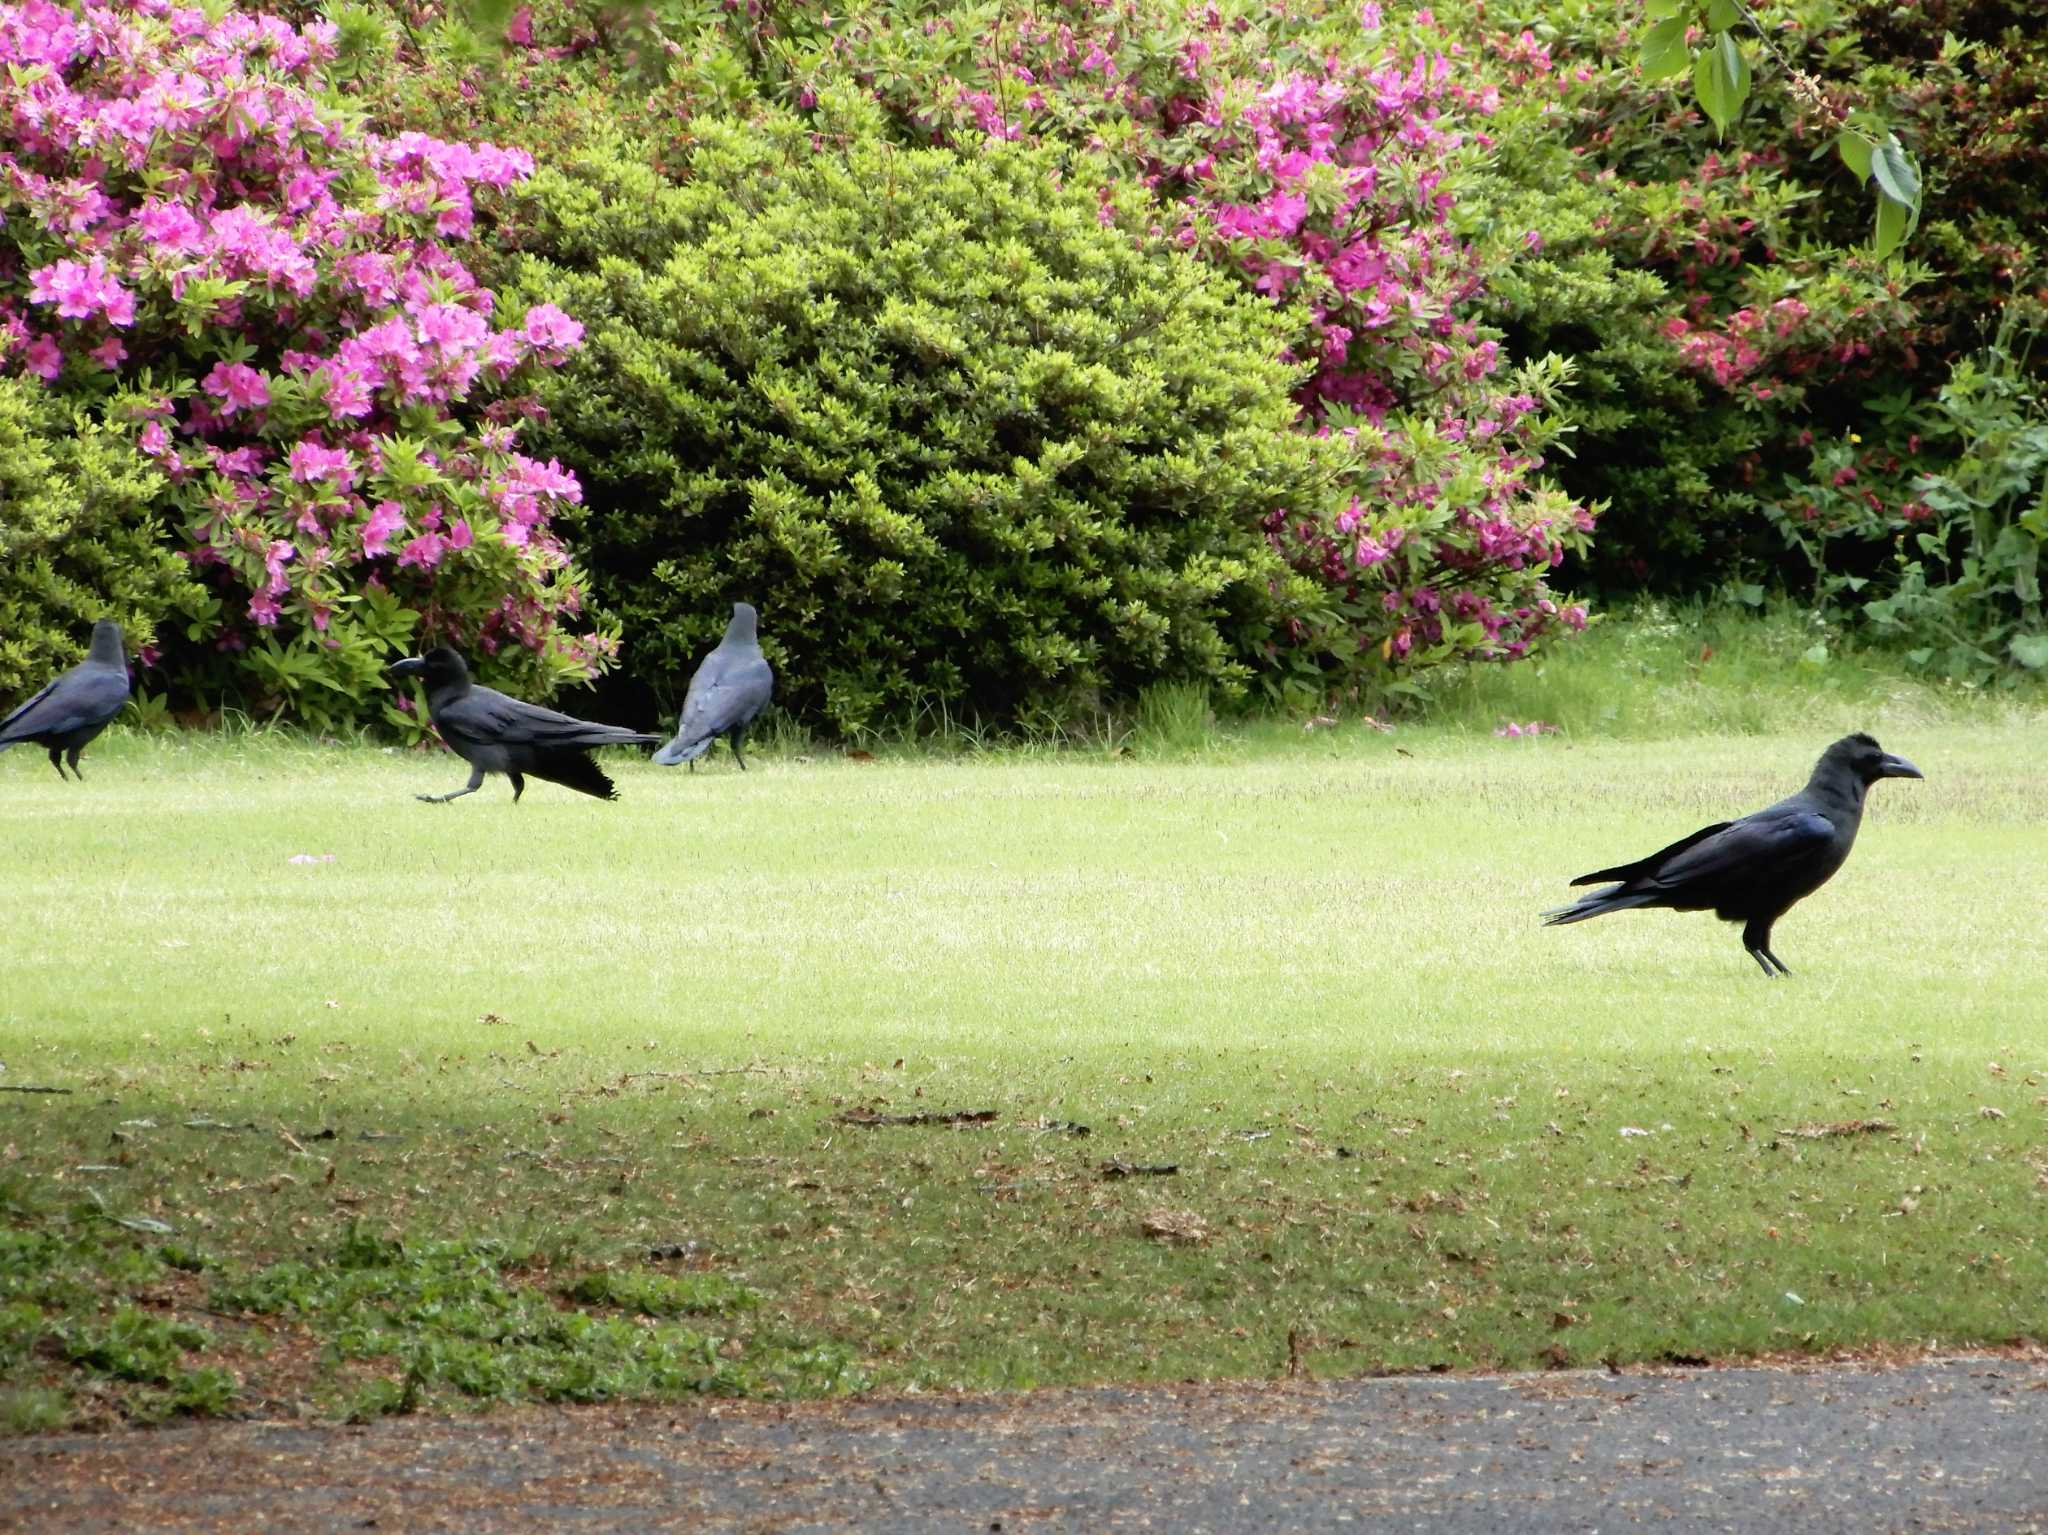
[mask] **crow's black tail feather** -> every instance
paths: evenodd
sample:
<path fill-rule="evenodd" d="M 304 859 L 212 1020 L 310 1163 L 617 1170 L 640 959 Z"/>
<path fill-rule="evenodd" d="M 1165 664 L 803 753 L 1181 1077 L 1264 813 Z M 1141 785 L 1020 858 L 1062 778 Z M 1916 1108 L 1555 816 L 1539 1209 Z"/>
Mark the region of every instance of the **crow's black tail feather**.
<path fill-rule="evenodd" d="M 1609 912 L 1635 908 L 1652 903 L 1656 898 L 1656 892 L 1642 891 L 1627 892 L 1615 889 L 1606 891 L 1589 893 L 1570 906 L 1553 909 L 1543 913 L 1544 925 L 1562 925 L 1590 919 Z"/>
<path fill-rule="evenodd" d="M 530 775 L 594 797 L 609 801 L 618 799 L 617 792 L 612 782 L 596 762 L 583 752 L 572 750 L 539 754 L 533 765 L 526 769 Z"/>

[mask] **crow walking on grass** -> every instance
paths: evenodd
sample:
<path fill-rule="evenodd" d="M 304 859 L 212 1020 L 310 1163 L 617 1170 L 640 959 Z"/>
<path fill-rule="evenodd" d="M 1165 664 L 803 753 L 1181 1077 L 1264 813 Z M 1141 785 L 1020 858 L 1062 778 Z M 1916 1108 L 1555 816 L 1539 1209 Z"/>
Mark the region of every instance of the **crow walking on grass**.
<path fill-rule="evenodd" d="M 1906 759 L 1885 753 L 1871 736 L 1859 733 L 1842 738 L 1827 748 L 1801 792 L 1739 820 L 1710 825 L 1642 860 L 1580 876 L 1572 885 L 1614 881 L 1610 888 L 1586 893 L 1573 905 L 1544 913 L 1546 925 L 1566 924 L 1633 907 L 1665 907 L 1683 911 L 1713 909 L 1722 920 L 1744 922 L 1743 944 L 1768 977 L 1790 973 L 1771 949 L 1771 926 L 1795 903 L 1818 888 L 1842 867 L 1856 839 L 1868 786 L 1885 777 L 1922 778 L 1921 772 Z"/>
<path fill-rule="evenodd" d="M 612 782 L 587 754 L 594 747 L 612 745 L 656 745 L 658 736 L 580 720 L 472 683 L 463 657 L 448 647 L 439 647 L 420 657 L 408 657 L 387 669 L 393 677 L 422 676 L 426 687 L 429 716 L 446 743 L 472 766 L 467 786 L 442 796 L 418 795 L 425 802 L 442 803 L 479 790 L 488 772 L 508 775 L 517 803 L 529 775 L 608 801 L 618 798 Z"/>
<path fill-rule="evenodd" d="M 657 752 L 653 761 L 662 765 L 690 762 L 703 755 L 717 736 L 725 735 L 743 772 L 746 766 L 740 749 L 747 729 L 771 699 L 774 675 L 758 644 L 756 611 L 750 603 L 734 603 L 733 614 L 721 643 L 699 665 L 689 684 L 676 736 Z"/>
<path fill-rule="evenodd" d="M 78 764 L 82 749 L 116 717 L 129 696 L 130 686 L 120 626 L 109 619 L 96 622 L 87 659 L 55 679 L 0 722 L 0 752 L 17 743 L 33 741 L 46 747 L 51 765 L 65 778 L 64 762 L 68 760 L 72 774 L 83 780 Z"/>

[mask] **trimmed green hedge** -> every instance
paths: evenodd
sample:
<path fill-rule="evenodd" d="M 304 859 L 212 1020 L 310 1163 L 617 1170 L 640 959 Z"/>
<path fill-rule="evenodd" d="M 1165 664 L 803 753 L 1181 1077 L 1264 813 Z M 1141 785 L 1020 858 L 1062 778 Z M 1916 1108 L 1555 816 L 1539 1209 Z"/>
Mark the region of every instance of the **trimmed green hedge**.
<path fill-rule="evenodd" d="M 0 376 L 0 712 L 82 657 L 94 620 L 109 617 L 122 624 L 131 653 L 152 638 L 157 622 L 194 589 L 186 563 L 169 550 L 149 506 L 163 479 L 126 437 L 33 380 Z"/>
<path fill-rule="evenodd" d="M 632 145 L 600 145 L 535 177 L 508 280 L 519 302 L 555 301 L 588 327 L 581 356 L 539 387 L 548 418 L 533 440 L 578 469 L 586 510 L 570 531 L 599 598 L 632 638 L 624 663 L 664 696 L 675 696 L 739 598 L 757 604 L 782 703 L 848 733 L 943 712 L 993 722 L 1070 718 L 1157 681 L 1200 681 L 1232 694 L 1251 685 L 1281 625 L 1301 620 L 1314 591 L 1273 552 L 1259 524 L 1275 507 L 1324 508 L 1351 447 L 1299 431 L 1284 317 L 1166 239 L 1135 236 L 1048 155 L 1014 146 L 912 151 L 883 141 L 870 105 L 849 94 L 833 103 L 839 133 L 829 141 L 797 123 L 696 122 L 686 162 L 659 176 Z"/>

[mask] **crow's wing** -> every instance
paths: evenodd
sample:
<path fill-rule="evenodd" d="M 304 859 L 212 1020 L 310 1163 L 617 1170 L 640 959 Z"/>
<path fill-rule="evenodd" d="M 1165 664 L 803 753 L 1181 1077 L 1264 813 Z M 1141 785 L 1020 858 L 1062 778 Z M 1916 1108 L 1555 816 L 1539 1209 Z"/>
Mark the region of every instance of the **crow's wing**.
<path fill-rule="evenodd" d="M 1632 863 L 1582 875 L 1569 882 L 1573 886 L 1616 881 L 1625 882 L 1656 871 L 1666 860 L 1708 839 L 1728 830 L 1735 823 L 1723 822 L 1707 826 L 1645 858 Z"/>
<path fill-rule="evenodd" d="M 1634 882 L 1661 892 L 1717 891 L 1733 883 L 1763 886 L 1807 871 L 1816 859 L 1836 845 L 1837 831 L 1831 820 L 1817 811 L 1795 806 L 1774 807 L 1731 823 L 1711 836 L 1683 843 L 1669 860 L 1634 877 Z"/>
<path fill-rule="evenodd" d="M 0 722 L 0 741 L 9 744 L 28 739 L 41 732 L 41 727 L 32 722 L 31 713 L 58 688 L 59 678 L 48 683 Z"/>
<path fill-rule="evenodd" d="M 764 707 L 772 691 L 773 673 L 768 661 L 757 652 L 743 657 L 720 651 L 715 650 L 698 669 L 688 689 L 677 732 L 678 738 L 690 743 L 707 740 L 752 720 Z"/>
<path fill-rule="evenodd" d="M 0 738 L 12 742 L 39 736 L 56 735 L 104 725 L 116 715 L 130 694 L 126 671 L 88 664 L 79 666 L 57 678 L 0 724 Z"/>
<path fill-rule="evenodd" d="M 458 736 L 480 744 L 529 746 L 543 752 L 611 745 L 656 745 L 661 738 L 620 727 L 585 721 L 481 687 L 475 687 L 431 713 L 435 724 L 450 738 Z"/>

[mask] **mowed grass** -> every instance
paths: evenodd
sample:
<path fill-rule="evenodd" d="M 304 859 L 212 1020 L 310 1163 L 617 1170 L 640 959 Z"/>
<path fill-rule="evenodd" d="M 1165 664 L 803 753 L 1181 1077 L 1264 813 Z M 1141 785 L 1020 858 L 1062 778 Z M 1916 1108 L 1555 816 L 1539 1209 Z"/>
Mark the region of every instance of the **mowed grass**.
<path fill-rule="evenodd" d="M 2035 717 L 1871 720 L 1928 778 L 1879 784 L 1847 869 L 1777 928 L 1793 978 L 1772 984 L 1710 916 L 1647 912 L 1546 931 L 1569 878 L 1790 792 L 1839 723 L 1820 708 L 1803 730 L 1624 742 L 1355 724 L 1220 737 L 1200 751 L 881 758 L 765 752 L 743 776 L 722 752 L 695 775 L 618 757 L 616 805 L 535 783 L 515 807 L 502 780 L 448 807 L 413 800 L 460 784 L 453 758 L 288 741 L 109 736 L 69 786 L 26 750 L 0 760 L 0 1085 L 69 1088 L 68 1094 L 0 1093 L 0 1228 L 14 1233 L 14 1322 L 0 1304 L 0 1404 L 17 1428 L 135 1411 L 375 1410 L 473 1398 L 1149 1380 L 1550 1364 L 1995 1343 L 2048 1335 L 2048 726 Z M 204 1383 L 104 1363 L 120 1320 L 204 1329 L 163 1345 Z M 335 1298 L 330 1277 L 405 1264 L 414 1280 Z M 857 1117 L 994 1111 L 971 1124 L 862 1125 Z M 531 1373 L 484 1370 L 512 1342 L 554 1353 Z M 506 1290 L 445 1301 L 431 1270 Z M 610 1329 L 541 1338 L 535 1314 Z M 463 1345 L 427 1348 L 453 1314 Z"/>

